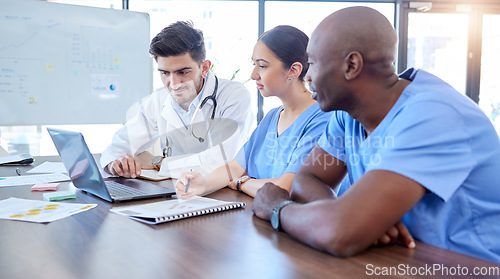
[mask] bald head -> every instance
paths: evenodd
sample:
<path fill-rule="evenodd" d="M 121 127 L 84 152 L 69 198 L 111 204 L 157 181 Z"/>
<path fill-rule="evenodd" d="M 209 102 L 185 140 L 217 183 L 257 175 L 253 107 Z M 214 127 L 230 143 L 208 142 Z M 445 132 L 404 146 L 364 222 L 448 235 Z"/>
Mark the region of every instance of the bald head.
<path fill-rule="evenodd" d="M 394 69 L 392 64 L 395 60 L 396 49 L 397 45 L 397 37 L 394 28 L 386 18 L 380 13 L 372 8 L 362 7 L 350 7 L 338 11 L 325 18 L 318 26 L 311 36 L 311 43 L 315 44 L 316 48 L 322 52 L 324 58 L 332 58 L 336 57 L 342 59 L 352 51 L 357 51 L 362 55 L 365 69 L 376 74 L 394 74 Z"/>

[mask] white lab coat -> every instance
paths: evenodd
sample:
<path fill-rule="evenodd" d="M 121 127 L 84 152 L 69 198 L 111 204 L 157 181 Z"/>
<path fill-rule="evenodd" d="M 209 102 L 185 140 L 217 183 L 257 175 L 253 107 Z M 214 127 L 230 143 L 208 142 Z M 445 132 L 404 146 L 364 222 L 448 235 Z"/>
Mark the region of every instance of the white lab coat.
<path fill-rule="evenodd" d="M 216 95 L 217 104 L 215 112 L 215 119 L 212 123 L 212 131 L 202 145 L 184 125 L 172 106 L 172 98 L 165 88 L 157 89 L 139 105 L 138 113 L 124 124 L 114 136 L 111 143 L 104 151 L 101 156 L 101 166 L 105 167 L 112 161 L 125 154 L 138 154 L 146 150 L 160 138 L 160 144 L 162 149 L 166 146 L 166 137 L 172 150 L 172 157 L 166 158 L 162 163 L 160 174 L 177 179 L 182 171 L 197 170 L 203 174 L 207 174 L 216 168 L 232 160 L 238 151 L 248 138 L 252 126 L 253 118 L 250 106 L 250 96 L 248 90 L 240 83 L 219 78 L 218 89 Z M 208 101 L 197 115 L 193 115 L 192 123 L 198 123 L 193 127 L 209 127 L 213 106 L 212 101 Z M 200 99 L 200 104 L 206 96 L 212 95 L 215 85 L 215 76 L 210 71 Z M 196 129 L 196 137 L 202 137 L 206 134 Z M 232 135 L 227 138 L 228 132 Z"/>

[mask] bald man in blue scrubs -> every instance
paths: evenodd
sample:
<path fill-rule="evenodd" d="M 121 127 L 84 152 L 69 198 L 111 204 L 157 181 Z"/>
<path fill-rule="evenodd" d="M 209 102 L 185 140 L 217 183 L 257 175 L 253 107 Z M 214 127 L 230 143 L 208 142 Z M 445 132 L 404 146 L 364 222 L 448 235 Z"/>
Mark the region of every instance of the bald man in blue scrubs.
<path fill-rule="evenodd" d="M 337 256 L 350 256 L 365 250 L 390 228 L 402 220 L 413 236 L 421 241 L 444 248 L 500 263 L 500 145 L 499 138 L 491 122 L 475 103 L 440 79 L 422 70 L 409 69 L 399 76 L 395 74 L 393 64 L 397 47 L 397 38 L 393 27 L 382 14 L 370 8 L 362 7 L 350 7 L 334 13 L 325 19 L 315 30 L 308 45 L 310 64 L 308 77 L 321 109 L 334 112 L 325 132 L 293 180 L 291 200 L 286 192 L 270 183 L 260 189 L 252 206 L 256 216 L 270 221 L 275 229 L 283 230 L 304 243 Z M 346 175 L 351 186 L 336 199 L 333 190 Z"/>

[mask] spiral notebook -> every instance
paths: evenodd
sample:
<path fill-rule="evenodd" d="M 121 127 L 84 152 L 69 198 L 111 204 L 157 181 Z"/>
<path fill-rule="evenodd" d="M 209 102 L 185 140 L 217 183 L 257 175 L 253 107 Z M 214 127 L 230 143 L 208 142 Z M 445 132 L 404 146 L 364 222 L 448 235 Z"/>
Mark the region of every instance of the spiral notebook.
<path fill-rule="evenodd" d="M 140 205 L 112 208 L 110 211 L 117 214 L 129 217 L 134 220 L 150 224 L 156 224 L 207 214 L 245 207 L 245 202 L 229 202 L 197 196 L 184 200 L 176 199 Z"/>

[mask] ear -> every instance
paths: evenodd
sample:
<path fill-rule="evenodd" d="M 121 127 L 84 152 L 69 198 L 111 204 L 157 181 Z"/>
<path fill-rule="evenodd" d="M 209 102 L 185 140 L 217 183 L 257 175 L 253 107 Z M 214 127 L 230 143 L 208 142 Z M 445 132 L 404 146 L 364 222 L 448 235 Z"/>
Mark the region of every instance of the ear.
<path fill-rule="evenodd" d="M 211 62 L 210 60 L 206 60 L 202 62 L 200 66 L 201 68 L 202 73 L 200 74 L 202 74 L 202 78 L 205 78 L 207 76 L 211 66 Z"/>
<path fill-rule="evenodd" d="M 300 62 L 294 62 L 291 66 L 289 70 L 289 74 L 288 76 L 293 78 L 296 79 L 300 76 L 301 72 L 302 72 L 303 66 Z"/>
<path fill-rule="evenodd" d="M 344 75 L 347 81 L 348 80 L 352 80 L 359 76 L 362 70 L 364 64 L 362 54 L 357 51 L 352 51 L 346 56 L 344 60 L 345 64 L 345 70 Z"/>

